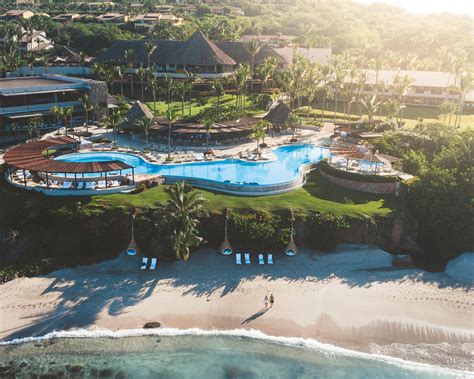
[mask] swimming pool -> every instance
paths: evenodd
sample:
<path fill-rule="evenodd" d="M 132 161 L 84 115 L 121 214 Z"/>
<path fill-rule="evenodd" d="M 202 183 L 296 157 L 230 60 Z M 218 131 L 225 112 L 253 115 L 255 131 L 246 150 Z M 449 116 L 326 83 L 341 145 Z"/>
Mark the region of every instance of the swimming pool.
<path fill-rule="evenodd" d="M 247 188 L 262 186 L 277 186 L 294 181 L 302 177 L 300 167 L 310 163 L 316 163 L 329 156 L 329 149 L 307 144 L 282 146 L 274 149 L 273 153 L 277 159 L 270 161 L 251 162 L 238 159 L 228 159 L 216 161 L 206 161 L 176 164 L 159 164 L 147 162 L 140 157 L 130 154 L 118 152 L 92 152 L 64 155 L 56 159 L 71 162 L 85 162 L 118 160 L 135 167 L 135 174 L 142 174 L 161 175 L 171 182 L 184 179 L 191 180 L 192 184 L 203 187 L 212 187 L 225 191 L 224 185 L 234 190 L 239 186 Z M 269 192 L 271 188 L 264 188 Z"/>

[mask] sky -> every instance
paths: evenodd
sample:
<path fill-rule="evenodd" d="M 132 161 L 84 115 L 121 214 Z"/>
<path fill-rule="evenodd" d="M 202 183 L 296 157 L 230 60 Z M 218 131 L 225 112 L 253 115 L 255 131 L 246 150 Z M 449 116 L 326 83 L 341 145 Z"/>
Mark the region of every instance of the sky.
<path fill-rule="evenodd" d="M 446 12 L 457 14 L 467 14 L 474 17 L 474 0 L 355 0 L 358 2 L 367 4 L 376 3 L 386 3 L 392 5 L 401 7 L 412 13 L 424 14 Z"/>

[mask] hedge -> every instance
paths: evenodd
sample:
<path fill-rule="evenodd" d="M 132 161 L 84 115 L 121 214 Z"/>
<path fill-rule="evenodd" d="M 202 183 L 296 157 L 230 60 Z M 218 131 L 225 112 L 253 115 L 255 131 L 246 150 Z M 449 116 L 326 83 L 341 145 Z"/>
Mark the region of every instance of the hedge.
<path fill-rule="evenodd" d="M 343 171 L 330 166 L 327 160 L 322 160 L 319 165 L 320 170 L 330 175 L 343 179 L 361 182 L 380 183 L 390 183 L 399 181 L 397 176 L 390 176 L 370 175 Z"/>

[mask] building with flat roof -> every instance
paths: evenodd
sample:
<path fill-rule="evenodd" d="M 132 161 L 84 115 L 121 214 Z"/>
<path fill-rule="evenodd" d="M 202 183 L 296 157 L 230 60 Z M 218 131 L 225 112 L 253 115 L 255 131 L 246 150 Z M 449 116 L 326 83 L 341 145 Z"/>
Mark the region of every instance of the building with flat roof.
<path fill-rule="evenodd" d="M 105 14 L 99 15 L 96 19 L 97 21 L 105 23 L 114 23 L 121 24 L 129 21 L 129 17 L 127 14 L 117 13 L 110 12 Z"/>
<path fill-rule="evenodd" d="M 167 23 L 175 25 L 180 25 L 185 21 L 181 18 L 171 14 L 151 13 L 146 13 L 148 14 L 143 14 L 136 16 L 134 21 L 134 25 L 136 29 L 152 29 L 156 25 L 160 23 Z"/>
<path fill-rule="evenodd" d="M 0 143 L 24 139 L 32 118 L 38 120 L 38 129 L 39 133 L 56 129 L 62 126 L 61 121 L 56 120 L 51 108 L 55 107 L 64 108 L 73 107 L 73 114 L 70 126 L 76 126 L 84 123 L 84 112 L 80 98 L 87 93 L 92 104 L 98 104 L 100 108 L 93 117 L 99 118 L 107 112 L 107 86 L 105 82 L 54 75 L 42 75 L 35 77 L 20 77 L 0 79 Z"/>
<path fill-rule="evenodd" d="M 0 20 L 9 21 L 17 21 L 22 20 L 29 19 L 34 16 L 33 12 L 29 10 L 11 10 L 4 13 L 6 14 L 0 15 Z"/>

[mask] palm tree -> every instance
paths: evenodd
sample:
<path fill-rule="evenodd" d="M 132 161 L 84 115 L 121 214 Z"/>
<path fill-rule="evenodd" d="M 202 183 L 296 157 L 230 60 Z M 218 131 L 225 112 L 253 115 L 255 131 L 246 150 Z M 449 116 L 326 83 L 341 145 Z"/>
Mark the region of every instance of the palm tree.
<path fill-rule="evenodd" d="M 399 77 L 401 76 L 397 75 L 394 80 L 393 87 L 393 92 L 399 104 L 399 108 L 397 114 L 397 123 L 398 127 L 402 127 L 403 114 L 403 110 L 406 107 L 404 103 L 405 97 L 411 86 L 413 82 L 413 80 L 407 76 Z"/>
<path fill-rule="evenodd" d="M 123 70 L 121 66 L 118 65 L 113 68 L 114 72 L 117 76 L 120 81 L 120 87 L 121 95 L 123 98 Z"/>
<path fill-rule="evenodd" d="M 208 117 L 203 120 L 204 125 L 206 129 L 206 153 L 210 153 L 209 144 L 210 136 L 214 123 L 214 121 L 212 117 Z"/>
<path fill-rule="evenodd" d="M 374 94 L 371 96 L 361 100 L 361 105 L 365 108 L 368 118 L 369 123 L 373 122 L 373 118 L 377 111 L 380 105 L 380 101 L 377 100 L 377 96 Z"/>
<path fill-rule="evenodd" d="M 251 81 L 251 90 L 253 93 L 253 82 L 255 63 L 255 58 L 257 54 L 260 49 L 260 45 L 259 41 L 255 40 L 253 40 L 248 43 L 247 47 L 249 52 L 251 56 L 250 75 Z"/>
<path fill-rule="evenodd" d="M 155 113 L 156 111 L 156 96 L 158 89 L 158 82 L 156 74 L 153 70 L 151 73 L 150 71 L 150 78 L 149 80 L 152 91 L 153 101 L 153 109 Z"/>
<path fill-rule="evenodd" d="M 41 60 L 44 67 L 44 71 L 46 75 L 48 73 L 49 57 L 48 55 L 47 55 L 43 55 L 41 59 Z"/>
<path fill-rule="evenodd" d="M 246 83 L 250 75 L 249 65 L 244 64 L 240 64 L 234 74 L 234 78 L 236 85 L 237 89 L 236 106 L 241 109 L 245 109 L 245 89 Z"/>
<path fill-rule="evenodd" d="M 258 128 L 262 128 L 264 132 L 262 139 L 262 145 L 265 145 L 266 147 L 265 140 L 266 132 L 267 130 L 271 130 L 272 132 L 272 138 L 273 136 L 273 126 L 269 121 L 262 119 L 256 124 L 260 127 Z"/>
<path fill-rule="evenodd" d="M 84 77 L 86 76 L 86 72 L 85 72 L 87 60 L 87 55 L 83 52 L 82 51 L 78 54 L 80 54 L 80 63 L 82 67 L 83 71 L 83 75 Z"/>
<path fill-rule="evenodd" d="M 65 131 L 66 137 L 68 134 L 68 125 L 68 121 L 72 123 L 73 111 L 74 111 L 73 107 L 65 107 L 67 108 L 62 108 L 62 115 L 64 122 L 65 127 Z M 73 126 L 71 125 L 69 125 L 69 126 Z"/>
<path fill-rule="evenodd" d="M 152 125 L 153 124 L 153 120 L 149 118 L 145 117 L 140 118 L 142 119 L 138 119 L 135 123 L 135 127 L 136 125 L 139 129 L 143 129 L 143 130 L 145 134 L 145 139 L 146 145 L 148 145 L 148 141 L 149 129 Z"/>
<path fill-rule="evenodd" d="M 458 95 L 458 109 L 455 120 L 454 125 L 459 128 L 461 125 L 461 117 L 464 109 L 465 101 L 466 96 L 469 91 L 474 88 L 474 77 L 472 72 L 468 72 L 464 71 L 463 73 L 459 75 L 456 81 L 457 85 L 450 87 L 450 91 Z"/>
<path fill-rule="evenodd" d="M 274 73 L 277 66 L 277 62 L 275 57 L 268 57 L 264 62 L 259 68 L 259 73 L 261 81 L 262 81 L 261 86 L 261 94 L 263 95 L 265 88 L 266 90 L 268 80 L 272 77 Z"/>
<path fill-rule="evenodd" d="M 202 239 L 199 235 L 197 227 L 199 223 L 198 217 L 204 214 L 202 206 L 205 201 L 198 193 L 187 189 L 184 182 L 179 182 L 169 188 L 169 197 L 165 207 L 168 219 L 174 227 L 171 236 L 171 243 L 177 259 L 182 260 L 188 260 L 191 248 L 197 246 L 201 243 Z"/>
<path fill-rule="evenodd" d="M 175 109 L 171 108 L 170 108 L 165 111 L 165 116 L 168 122 L 168 153 L 167 160 L 171 160 L 171 129 L 173 122 L 175 122 L 177 118 L 177 115 Z"/>
<path fill-rule="evenodd" d="M 254 128 L 252 137 L 256 140 L 256 148 L 258 152 L 260 149 L 260 143 L 259 145 L 260 140 L 263 140 L 265 136 L 265 131 L 263 127 L 260 123 L 257 123 Z"/>
<path fill-rule="evenodd" d="M 137 74 L 140 80 L 141 90 L 141 100 L 143 103 L 144 99 L 144 79 L 146 74 L 146 70 L 141 65 L 137 70 Z"/>
<path fill-rule="evenodd" d="M 181 82 L 176 83 L 175 90 L 176 93 L 181 102 L 181 114 L 183 118 L 184 116 L 184 107 L 186 99 L 186 97 L 188 93 L 189 85 L 188 83 L 184 81 L 179 81 Z"/>
<path fill-rule="evenodd" d="M 33 133 L 37 136 L 35 137 L 39 137 L 38 128 L 38 127 L 42 122 L 42 118 L 40 117 L 34 117 L 30 119 L 28 123 L 28 131 L 30 139 L 33 137 Z"/>
<path fill-rule="evenodd" d="M 292 137 L 291 142 L 295 142 L 297 140 L 295 135 L 296 133 L 296 129 L 301 126 L 302 122 L 300 118 L 293 112 L 291 112 L 288 117 L 286 122 L 286 126 L 290 127 L 292 130 Z"/>
<path fill-rule="evenodd" d="M 147 58 L 147 66 L 148 70 L 151 66 L 150 65 L 150 61 L 151 55 L 155 49 L 156 47 L 152 42 L 148 41 L 144 43 L 144 45 Z"/>
<path fill-rule="evenodd" d="M 172 78 L 166 75 L 165 76 L 165 80 L 163 84 L 163 90 L 166 96 L 166 99 L 168 110 L 170 109 L 172 100 L 172 96 L 174 92 L 175 88 L 174 82 Z"/>
<path fill-rule="evenodd" d="M 114 141 L 114 145 L 117 145 L 116 136 L 119 126 L 122 122 L 126 121 L 126 117 L 123 114 L 118 108 L 114 108 L 112 114 L 104 118 L 102 122 L 105 127 L 112 130 Z"/>
<path fill-rule="evenodd" d="M 90 100 L 88 94 L 84 94 L 80 99 L 81 102 L 84 110 L 85 118 L 86 132 L 88 132 L 89 117 L 89 113 L 93 110 L 93 105 Z"/>
<path fill-rule="evenodd" d="M 221 98 L 224 94 L 224 88 L 220 79 L 214 79 L 212 82 L 212 87 L 217 97 L 217 107 L 218 113 L 220 116 L 220 100 Z"/>
<path fill-rule="evenodd" d="M 129 69 L 130 81 L 131 91 L 132 97 L 134 93 L 133 84 L 133 66 L 134 54 L 134 50 L 132 49 L 126 49 L 124 53 L 124 58 Z"/>

